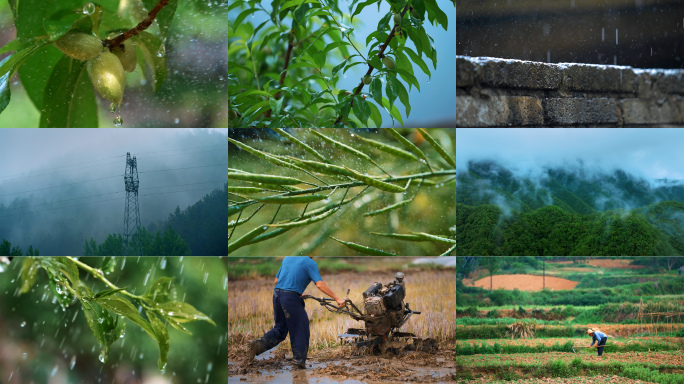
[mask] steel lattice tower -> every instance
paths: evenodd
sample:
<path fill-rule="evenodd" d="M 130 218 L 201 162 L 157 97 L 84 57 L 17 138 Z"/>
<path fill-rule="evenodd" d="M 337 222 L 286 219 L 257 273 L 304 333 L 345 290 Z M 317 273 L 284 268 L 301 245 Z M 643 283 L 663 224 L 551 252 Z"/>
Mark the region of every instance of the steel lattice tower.
<path fill-rule="evenodd" d="M 132 256 L 142 256 L 142 251 L 140 242 L 136 241 L 134 245 L 129 242 L 138 235 L 138 229 L 141 225 L 138 197 L 139 181 L 137 167 L 137 161 L 134 155 L 131 159 L 130 152 L 127 152 L 125 173 L 124 177 L 126 194 L 124 220 L 124 254 Z"/>

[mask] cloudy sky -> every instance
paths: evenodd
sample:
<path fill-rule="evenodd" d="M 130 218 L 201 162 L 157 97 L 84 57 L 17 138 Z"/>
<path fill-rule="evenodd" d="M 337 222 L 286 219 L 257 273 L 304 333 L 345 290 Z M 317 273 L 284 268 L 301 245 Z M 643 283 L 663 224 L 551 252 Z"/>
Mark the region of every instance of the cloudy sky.
<path fill-rule="evenodd" d="M 535 173 L 545 166 L 577 165 L 580 159 L 586 167 L 608 171 L 619 168 L 650 181 L 657 178 L 684 179 L 684 129 L 670 128 L 557 128 L 540 129 L 536 128 L 464 129 L 460 128 L 456 130 L 457 142 L 457 169 L 465 170 L 469 160 L 495 160 L 515 172 L 522 174 L 530 172 Z"/>
<path fill-rule="evenodd" d="M 100 243 L 108 234 L 122 232 L 125 197 L 123 175 L 126 165 L 126 152 L 137 157 L 140 186 L 139 197 L 141 224 L 145 226 L 166 218 L 178 206 L 183 210 L 226 182 L 227 152 L 227 129 L 0 129 L 0 240 L 6 239 L 24 249 L 30 244 L 41 249 L 41 255 L 80 254 L 84 240 L 93 237 Z"/>

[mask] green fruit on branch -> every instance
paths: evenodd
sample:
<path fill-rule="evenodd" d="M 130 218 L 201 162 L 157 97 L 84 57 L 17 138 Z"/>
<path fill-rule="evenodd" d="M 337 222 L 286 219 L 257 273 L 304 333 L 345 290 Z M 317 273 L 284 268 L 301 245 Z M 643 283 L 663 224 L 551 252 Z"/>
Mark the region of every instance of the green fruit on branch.
<path fill-rule="evenodd" d="M 371 76 L 367 75 L 363 77 L 363 82 L 365 85 L 369 85 L 370 84 L 372 80 Z"/>
<path fill-rule="evenodd" d="M 137 61 L 137 54 L 135 46 L 132 43 L 127 46 L 122 44 L 114 48 L 110 51 L 117 56 L 126 72 L 133 72 L 135 69 Z"/>
<path fill-rule="evenodd" d="M 97 91 L 106 99 L 120 106 L 122 100 L 125 87 L 125 73 L 121 62 L 114 53 L 104 50 L 97 58 L 88 61 L 87 68 L 91 81 Z"/>
<path fill-rule="evenodd" d="M 384 65 L 388 70 L 393 71 L 396 69 L 396 65 L 393 59 L 387 56 L 383 58 L 382 61 Z"/>
<path fill-rule="evenodd" d="M 236 111 L 234 110 L 230 110 L 229 113 L 229 120 L 232 120 L 237 119 L 238 115 Z"/>
<path fill-rule="evenodd" d="M 397 13 L 395 13 L 393 17 L 394 17 L 394 24 L 396 25 L 400 25 L 402 21 L 402 17 L 401 14 Z"/>
<path fill-rule="evenodd" d="M 80 32 L 71 32 L 61 37 L 54 42 L 57 48 L 70 57 L 80 60 L 88 60 L 96 58 L 102 52 L 103 48 L 101 40 L 91 35 Z"/>

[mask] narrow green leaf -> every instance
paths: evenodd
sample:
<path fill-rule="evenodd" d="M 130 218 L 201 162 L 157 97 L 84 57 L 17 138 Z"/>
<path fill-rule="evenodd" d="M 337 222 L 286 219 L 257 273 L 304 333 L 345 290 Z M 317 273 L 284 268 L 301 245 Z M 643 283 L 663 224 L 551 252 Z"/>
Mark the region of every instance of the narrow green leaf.
<path fill-rule="evenodd" d="M 265 232 L 269 227 L 264 225 L 260 225 L 255 228 L 238 239 L 234 241 L 228 241 L 228 255 L 232 251 L 236 250 L 245 245 L 251 240 Z"/>
<path fill-rule="evenodd" d="M 422 128 L 417 128 L 422 135 L 430 144 L 440 155 L 445 160 L 456 169 L 456 166 L 454 158 L 444 150 L 444 149 L 435 139 L 430 136 L 426 130 Z"/>
<path fill-rule="evenodd" d="M 373 147 L 393 155 L 396 156 L 401 157 L 407 160 L 414 161 L 419 161 L 419 158 L 413 154 L 407 151 L 373 140 L 357 135 L 356 137 L 366 142 Z"/>
<path fill-rule="evenodd" d="M 404 47 L 405 52 L 410 56 L 412 62 L 418 65 L 424 73 L 428 75 L 429 79 L 430 82 L 431 78 L 431 73 L 427 65 L 418 54 L 408 47 Z"/>
<path fill-rule="evenodd" d="M 238 205 L 233 205 L 228 207 L 228 217 L 237 213 L 241 211 L 245 208 L 251 204 L 236 204 Z"/>
<path fill-rule="evenodd" d="M 453 245 L 453 246 L 439 256 L 446 256 L 450 254 L 451 252 L 455 250 L 456 246 L 456 244 Z"/>
<path fill-rule="evenodd" d="M 344 60 L 339 64 L 332 69 L 332 77 L 334 77 L 344 66 L 349 58 L 348 58 Z"/>
<path fill-rule="evenodd" d="M 237 187 L 229 186 L 228 188 L 228 192 L 237 193 L 257 193 L 265 191 L 263 190 L 265 189 L 254 187 Z"/>
<path fill-rule="evenodd" d="M 165 61 L 166 59 L 166 55 L 158 55 L 163 42 L 160 38 L 150 33 L 143 31 L 131 39 L 136 42 L 136 46 L 141 54 L 142 55 L 138 55 L 138 63 L 143 70 L 146 65 L 150 68 L 152 75 L 151 84 L 152 82 L 154 91 L 157 92 L 166 78 L 168 73 Z"/>
<path fill-rule="evenodd" d="M 238 226 L 243 224 L 248 221 L 249 221 L 250 218 L 244 218 L 237 221 L 237 222 L 234 220 L 228 222 L 228 228 L 230 228 Z"/>
<path fill-rule="evenodd" d="M 364 214 L 363 216 L 373 216 L 381 214 L 392 210 L 406 205 L 412 202 L 410 201 L 412 200 L 407 200 L 400 202 L 386 207 L 379 210 L 369 212 Z"/>
<path fill-rule="evenodd" d="M 422 237 L 427 240 L 431 240 L 450 244 L 456 244 L 456 240 L 426 233 L 420 232 L 412 232 L 412 234 Z"/>
<path fill-rule="evenodd" d="M 313 216 L 305 220 L 283 223 L 269 224 L 270 227 L 286 228 L 290 228 L 294 227 L 303 226 L 316 222 L 320 221 L 330 216 L 336 212 L 340 208 L 336 207 L 332 207 L 331 209 L 321 215 Z"/>
<path fill-rule="evenodd" d="M 387 82 L 385 87 L 385 91 L 391 108 L 394 104 L 394 103 L 398 96 L 398 89 L 396 89 L 396 83 L 389 80 L 393 77 L 392 76 L 388 74 L 386 77 Z"/>
<path fill-rule="evenodd" d="M 361 253 L 365 255 L 374 256 L 397 256 L 393 253 L 390 253 L 380 250 L 373 248 L 368 247 L 358 244 L 350 242 L 346 242 L 333 237 L 329 237 L 332 239 L 346 246 L 351 249 Z"/>
<path fill-rule="evenodd" d="M 399 98 L 402 103 L 406 109 L 406 114 L 407 118 L 410 114 L 411 108 L 409 101 L 408 93 L 403 84 L 396 77 L 396 75 L 387 75 L 387 81 L 388 87 L 392 86 L 391 87 L 393 91 Z M 388 93 L 389 96 L 389 90 Z"/>
<path fill-rule="evenodd" d="M 6 53 L 12 51 L 18 51 L 23 49 L 27 47 L 27 43 L 18 39 L 14 39 L 6 44 L 0 48 L 0 54 Z"/>
<path fill-rule="evenodd" d="M 281 160 L 271 155 L 251 147 L 247 145 L 233 139 L 228 138 L 229 141 L 242 149 L 254 155 L 263 159 L 281 166 L 289 167 L 295 169 L 308 173 L 308 172 L 297 166 L 287 162 Z M 262 186 L 266 187 L 265 185 Z"/>
<path fill-rule="evenodd" d="M 330 175 L 339 175 L 353 177 L 353 174 L 342 167 L 330 164 L 326 164 L 318 162 L 299 159 L 292 157 L 288 156 L 287 158 L 291 161 L 299 165 L 315 172 Z"/>
<path fill-rule="evenodd" d="M 380 105 L 382 105 L 382 84 L 381 80 L 377 77 L 372 80 L 372 81 L 370 85 L 370 93 L 374 100 Z"/>
<path fill-rule="evenodd" d="M 335 140 L 332 139 L 324 135 L 313 129 L 309 128 L 309 131 L 321 138 L 325 141 L 336 146 L 341 149 L 347 152 L 363 158 L 368 160 L 372 160 L 369 156 L 362 152 Z"/>
<path fill-rule="evenodd" d="M 250 244 L 250 245 L 256 243 L 270 239 L 282 234 L 290 230 L 292 228 L 279 228 L 275 230 L 267 233 L 262 234 L 254 238 L 247 243 Z"/>
<path fill-rule="evenodd" d="M 423 237 L 416 235 L 403 234 L 393 233 L 385 233 L 369 232 L 372 234 L 401 240 L 412 241 L 426 241 Z"/>
<path fill-rule="evenodd" d="M 199 311 L 190 304 L 182 302 L 169 302 L 158 305 L 157 307 L 165 317 L 170 317 L 180 323 L 184 323 L 196 321 L 206 321 L 215 326 L 216 326 L 215 322 L 205 314 Z"/>
<path fill-rule="evenodd" d="M 163 372 L 166 369 L 168 357 L 169 347 L 169 337 L 168 332 L 165 326 L 158 318 L 153 312 L 146 309 L 145 312 L 155 333 L 157 337 L 158 345 L 160 352 L 160 356 L 158 360 L 158 369 Z"/>
<path fill-rule="evenodd" d="M 425 6 L 433 12 L 438 23 L 441 24 L 445 31 L 448 29 L 448 20 L 447 16 L 439 7 L 435 0 L 425 0 L 424 2 Z"/>
<path fill-rule="evenodd" d="M 279 116 L 280 112 L 283 102 L 284 99 L 282 97 L 279 99 L 269 98 L 269 104 L 271 108 L 272 112 L 272 116 L 275 118 Z"/>
<path fill-rule="evenodd" d="M 240 180 L 245 181 L 260 183 L 265 183 L 279 185 L 291 185 L 302 184 L 303 182 L 297 179 L 289 177 L 268 175 L 260 174 L 236 173 L 228 172 L 228 179 Z"/>
<path fill-rule="evenodd" d="M 10 80 L 14 72 L 32 56 L 40 50 L 45 44 L 50 42 L 46 40 L 33 43 L 32 44 L 19 46 L 18 44 L 13 44 L 12 48 L 18 51 L 3 59 L 0 63 L 0 113 L 6 108 L 10 101 L 11 97 Z M 8 43 L 5 47 L 6 47 L 13 43 Z"/>
<path fill-rule="evenodd" d="M 396 193 L 400 193 L 405 192 L 405 189 L 399 186 L 384 182 L 365 175 L 359 173 L 352 170 L 345 166 L 344 168 L 353 173 L 353 177 L 365 183 L 366 184 L 388 192 Z"/>
<path fill-rule="evenodd" d="M 421 150 L 416 146 L 400 134 L 393 128 L 386 128 L 386 132 L 390 133 L 393 136 L 412 152 L 425 161 L 429 168 L 429 164 L 425 155 L 422 150 Z"/>
<path fill-rule="evenodd" d="M 354 115 L 362 122 L 364 126 L 368 126 L 368 118 L 370 117 L 371 111 L 367 101 L 363 99 L 359 94 L 354 97 L 353 107 Z"/>
<path fill-rule="evenodd" d="M 375 3 L 379 2 L 381 0 L 368 0 L 364 2 L 363 2 L 358 5 L 354 11 L 351 16 L 351 21 L 353 21 L 354 16 L 360 14 L 362 10 L 366 7 Z"/>
<path fill-rule="evenodd" d="M 251 199 L 259 201 L 259 202 L 275 204 L 306 204 L 322 200 L 328 197 L 327 195 L 313 194 L 312 195 L 292 196 L 273 196 L 255 197 L 251 197 Z"/>
<path fill-rule="evenodd" d="M 40 117 L 40 127 L 54 128 L 95 127 L 99 126 L 96 100 L 90 80 L 86 70 L 85 61 L 76 60 L 64 55 L 62 59 L 56 64 L 46 86 L 44 100 L 46 101 Z"/>
<path fill-rule="evenodd" d="M 107 341 L 105 334 L 105 322 L 113 322 L 110 314 L 96 303 L 83 299 L 80 300 L 87 323 L 94 335 L 97 342 L 103 346 L 102 358 L 103 360 L 107 357 L 110 344 Z"/>
<path fill-rule="evenodd" d="M 282 129 L 278 128 L 272 128 L 275 132 L 284 137 L 293 143 L 299 146 L 320 160 L 324 162 L 330 162 L 326 158 L 314 149 L 308 145 L 291 135 Z"/>
<path fill-rule="evenodd" d="M 369 102 L 369 106 L 371 110 L 371 116 L 370 116 L 374 123 L 377 128 L 380 128 L 382 125 L 382 116 L 379 110 L 375 104 Z"/>

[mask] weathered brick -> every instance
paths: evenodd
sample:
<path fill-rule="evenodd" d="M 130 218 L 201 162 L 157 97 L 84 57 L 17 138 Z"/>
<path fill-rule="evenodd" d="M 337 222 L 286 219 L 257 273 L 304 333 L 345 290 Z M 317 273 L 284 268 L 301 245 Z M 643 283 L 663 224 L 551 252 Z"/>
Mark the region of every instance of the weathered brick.
<path fill-rule="evenodd" d="M 563 63 L 565 67 L 563 71 L 564 82 L 569 89 L 580 91 L 615 92 L 627 92 L 632 93 L 636 92 L 636 76 L 631 67 L 625 67 L 598 65 Z"/>
<path fill-rule="evenodd" d="M 478 98 L 470 96 L 461 96 L 457 98 L 456 108 L 457 110 L 457 126 L 470 127 L 491 127 L 531 125 L 542 125 L 543 119 L 541 102 L 538 98 L 523 96 L 495 96 L 484 98 Z"/>
<path fill-rule="evenodd" d="M 544 125 L 564 125 L 587 124 L 595 125 L 602 124 L 613 124 L 618 123 L 619 117 L 617 100 L 604 98 L 548 98 L 543 101 L 544 121 Z"/>
<path fill-rule="evenodd" d="M 514 60 L 488 59 L 481 61 L 482 69 L 482 83 L 492 86 L 506 88 L 547 89 L 559 89 L 562 80 L 560 67 L 544 63 Z"/>
<path fill-rule="evenodd" d="M 657 124 L 680 123 L 684 122 L 682 107 L 682 102 L 678 101 L 674 98 L 663 98 L 658 100 L 650 99 L 624 99 L 620 101 L 622 106 L 624 125 L 634 124 Z"/>
<path fill-rule="evenodd" d="M 470 61 L 465 58 L 457 56 L 456 63 L 456 79 L 457 87 L 467 87 L 472 85 L 475 74 L 476 66 Z"/>
<path fill-rule="evenodd" d="M 662 70 L 662 77 L 658 77 L 657 86 L 660 91 L 664 93 L 675 94 L 684 94 L 684 71 L 680 70 Z"/>

